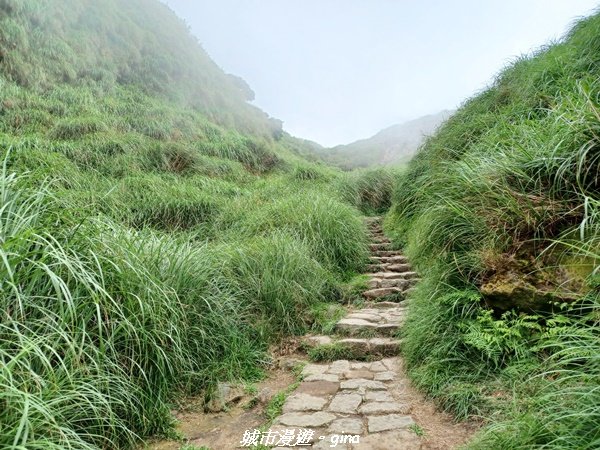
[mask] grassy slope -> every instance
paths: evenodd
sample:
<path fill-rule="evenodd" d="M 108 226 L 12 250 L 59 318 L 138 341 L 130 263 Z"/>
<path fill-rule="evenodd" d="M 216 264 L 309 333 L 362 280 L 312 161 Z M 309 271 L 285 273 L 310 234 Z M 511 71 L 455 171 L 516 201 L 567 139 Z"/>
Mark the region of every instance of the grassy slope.
<path fill-rule="evenodd" d="M 367 256 L 367 240 L 360 214 L 387 208 L 393 179 L 389 172 L 345 174 L 297 156 L 304 143 L 282 133 L 279 124 L 245 102 L 250 95 L 243 83 L 222 73 L 182 25 L 161 3 L 151 0 L 115 0 L 107 2 L 41 0 L 18 2 L 0 0 L 0 146 L 5 162 L 0 179 L 0 448 L 63 449 L 131 448 L 143 437 L 172 430 L 169 409 L 179 395 L 204 392 L 218 380 L 259 378 L 267 360 L 266 347 L 285 334 L 305 332 L 323 312 L 322 302 L 343 297 L 342 283 L 361 268 Z"/>
<path fill-rule="evenodd" d="M 398 183 L 393 207 L 385 223 L 425 277 L 414 298 L 406 329 L 405 352 L 414 382 L 458 416 L 481 415 L 492 421 L 471 447 L 486 449 L 544 448 L 553 449 L 591 449 L 600 447 L 600 301 L 598 271 L 600 256 L 600 83 L 600 15 L 579 22 L 562 41 L 507 66 L 490 88 L 466 102 L 435 136 L 427 141 Z"/>

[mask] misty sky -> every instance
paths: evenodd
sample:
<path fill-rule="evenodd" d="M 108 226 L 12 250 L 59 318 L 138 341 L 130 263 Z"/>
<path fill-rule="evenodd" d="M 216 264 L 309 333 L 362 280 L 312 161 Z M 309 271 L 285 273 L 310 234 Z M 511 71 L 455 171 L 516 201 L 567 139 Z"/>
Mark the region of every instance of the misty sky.
<path fill-rule="evenodd" d="M 367 137 L 390 125 L 457 106 L 467 97 L 484 87 L 503 66 L 512 59 L 563 35 L 575 18 L 590 13 L 600 0 L 253 0 L 164 0 L 185 20 L 213 59 L 226 71 L 243 77 L 256 93 L 255 104 L 271 115 L 284 121 L 284 128 L 292 134 L 330 146 Z"/>

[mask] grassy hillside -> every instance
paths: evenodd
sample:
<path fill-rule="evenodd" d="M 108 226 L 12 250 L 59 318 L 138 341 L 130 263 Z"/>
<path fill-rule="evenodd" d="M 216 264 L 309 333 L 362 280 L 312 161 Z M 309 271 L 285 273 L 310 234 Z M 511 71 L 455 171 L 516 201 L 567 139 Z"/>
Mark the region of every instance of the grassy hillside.
<path fill-rule="evenodd" d="M 132 448 L 144 437 L 172 431 L 170 409 L 178 396 L 207 393 L 217 381 L 260 378 L 268 361 L 267 347 L 286 335 L 318 328 L 324 302 L 345 298 L 344 282 L 361 269 L 367 257 L 367 239 L 361 215 L 388 207 L 393 178 L 389 172 L 346 174 L 301 158 L 305 144 L 281 132 L 280 124 L 245 102 L 251 95 L 244 83 L 223 73 L 189 34 L 184 25 L 165 6 L 154 0 L 68 1 L 0 1 L 0 195 L 0 448 L 67 449 Z"/>
<path fill-rule="evenodd" d="M 591 449 L 600 447 L 600 128 L 600 14 L 577 23 L 562 41 L 516 61 L 499 74 L 490 88 L 465 103 L 436 134 L 427 141 L 398 182 L 393 207 L 385 224 L 425 276 L 411 304 L 404 349 L 412 378 L 418 386 L 459 417 L 484 416 L 491 421 L 471 448 L 492 449 Z"/>
<path fill-rule="evenodd" d="M 341 145 L 331 148 L 317 148 L 313 151 L 325 161 L 347 170 L 375 166 L 396 165 L 408 162 L 416 152 L 427 136 L 431 135 L 451 115 L 452 111 L 442 111 L 442 112 L 422 117 L 405 123 L 394 125 L 383 130 L 368 139 L 363 139 L 347 145 Z"/>

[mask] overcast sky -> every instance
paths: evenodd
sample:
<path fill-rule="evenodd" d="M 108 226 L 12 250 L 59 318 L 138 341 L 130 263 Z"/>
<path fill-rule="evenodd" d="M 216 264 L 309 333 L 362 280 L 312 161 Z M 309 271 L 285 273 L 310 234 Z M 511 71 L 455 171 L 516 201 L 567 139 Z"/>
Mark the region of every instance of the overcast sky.
<path fill-rule="evenodd" d="M 165 0 L 180 17 L 184 18 L 209 54 L 225 71 L 243 77 L 256 93 L 255 104 L 271 115 L 284 121 L 284 128 L 291 134 L 330 146 L 367 137 L 388 126 L 442 110 L 455 108 L 465 99 L 484 87 L 502 67 L 516 57 L 562 36 L 576 18 L 591 13 L 599 0 Z"/>

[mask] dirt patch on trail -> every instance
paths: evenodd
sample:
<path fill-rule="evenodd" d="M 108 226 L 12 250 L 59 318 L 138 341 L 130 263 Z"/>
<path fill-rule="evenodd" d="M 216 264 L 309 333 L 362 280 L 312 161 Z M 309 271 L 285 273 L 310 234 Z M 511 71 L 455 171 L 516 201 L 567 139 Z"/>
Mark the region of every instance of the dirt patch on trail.
<path fill-rule="evenodd" d="M 287 388 L 295 382 L 295 377 L 292 371 L 280 367 L 269 372 L 268 377 L 264 380 L 256 384 L 256 394 L 246 394 L 226 411 L 217 413 L 204 413 L 202 399 L 189 399 L 182 408 L 173 414 L 178 421 L 177 431 L 181 433 L 184 437 L 183 441 L 165 440 L 150 442 L 145 448 L 149 450 L 179 450 L 184 444 L 191 444 L 198 447 L 206 446 L 212 450 L 230 450 L 238 448 L 245 430 L 257 428 L 266 422 L 264 410 L 270 400 L 277 394 Z"/>
<path fill-rule="evenodd" d="M 471 437 L 477 432 L 481 425 L 480 423 L 472 421 L 456 423 L 450 414 L 439 411 L 431 400 L 427 400 L 410 382 L 401 362 L 400 364 L 400 371 L 403 376 L 396 381 L 392 389 L 396 394 L 401 393 L 409 400 L 411 407 L 411 414 L 422 431 L 422 443 L 421 450 L 449 450 L 459 448 L 470 440 Z"/>

